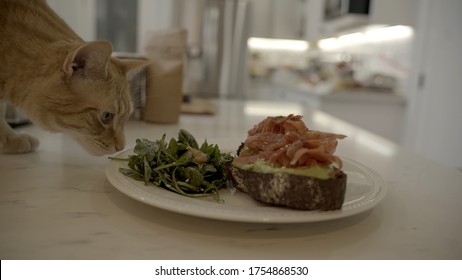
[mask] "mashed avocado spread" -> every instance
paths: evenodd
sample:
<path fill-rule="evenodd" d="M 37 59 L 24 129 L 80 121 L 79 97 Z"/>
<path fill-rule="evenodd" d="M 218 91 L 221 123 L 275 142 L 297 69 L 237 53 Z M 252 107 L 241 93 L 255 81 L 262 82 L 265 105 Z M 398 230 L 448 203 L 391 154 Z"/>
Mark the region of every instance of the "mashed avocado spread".
<path fill-rule="evenodd" d="M 265 162 L 261 160 L 257 160 L 257 161 L 251 164 L 240 165 L 233 163 L 234 166 L 241 169 L 246 170 L 264 173 L 286 173 L 299 176 L 304 176 L 313 177 L 318 179 L 325 180 L 332 178 L 332 169 L 328 166 L 324 166 L 316 165 L 312 167 L 302 167 L 294 168 L 278 167 L 274 167 L 269 165 Z"/>

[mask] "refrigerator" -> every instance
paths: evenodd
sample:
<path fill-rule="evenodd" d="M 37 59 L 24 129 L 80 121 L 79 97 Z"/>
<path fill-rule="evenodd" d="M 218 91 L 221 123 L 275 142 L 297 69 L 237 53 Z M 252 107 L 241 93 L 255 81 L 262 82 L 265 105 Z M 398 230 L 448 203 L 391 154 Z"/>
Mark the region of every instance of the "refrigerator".
<path fill-rule="evenodd" d="M 223 98 L 238 99 L 245 98 L 247 72 L 246 68 L 247 58 L 247 40 L 249 32 L 249 25 L 248 0 L 182 0 L 183 4 L 178 6 L 180 10 L 180 24 L 188 30 L 188 58 L 185 76 L 185 94 L 208 98 Z"/>

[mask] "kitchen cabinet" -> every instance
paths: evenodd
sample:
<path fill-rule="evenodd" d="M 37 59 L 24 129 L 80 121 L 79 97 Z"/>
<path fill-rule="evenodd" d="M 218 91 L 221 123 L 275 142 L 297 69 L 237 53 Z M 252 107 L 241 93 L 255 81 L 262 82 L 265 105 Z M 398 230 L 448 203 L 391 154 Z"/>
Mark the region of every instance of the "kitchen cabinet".
<path fill-rule="evenodd" d="M 369 92 L 350 92 L 346 91 L 331 94 L 320 97 L 320 104 L 319 109 L 346 122 L 353 124 L 385 138 L 398 144 L 402 143 L 402 132 L 406 109 L 404 97 L 393 94 Z"/>
<path fill-rule="evenodd" d="M 309 90 L 293 86 L 262 81 L 255 80 L 249 83 L 250 98 L 254 99 L 287 101 L 296 102 L 315 110 L 320 110 L 329 114 L 339 119 L 374 133 L 395 143 L 401 143 L 402 139 L 402 131 L 405 118 L 406 108 L 406 100 L 402 95 L 390 93 L 382 93 L 365 90 L 357 91 L 349 91 L 345 90 L 322 94 L 315 93 Z"/>
<path fill-rule="evenodd" d="M 367 25 L 369 20 L 370 0 L 323 0 L 323 10 L 322 8 L 323 17 L 322 32 L 325 34 L 334 34 L 339 31 L 346 29 L 353 28 L 357 26 Z"/>
<path fill-rule="evenodd" d="M 409 0 L 405 1 L 395 0 L 369 0 L 369 13 L 349 13 L 327 20 L 325 17 L 325 12 L 327 0 L 308 0 L 305 6 L 305 16 L 306 20 L 304 24 L 305 38 L 308 40 L 316 40 L 327 37 L 335 36 L 341 33 L 346 33 L 358 29 L 362 29 L 374 25 L 402 25 L 415 26 L 417 19 L 417 12 L 419 4 L 419 0 Z M 335 1 L 338 2 L 346 2 L 344 1 Z"/>
<path fill-rule="evenodd" d="M 339 33 L 349 29 L 368 25 L 369 21 L 368 13 L 364 12 L 358 13 L 350 13 L 343 6 L 348 6 L 348 1 L 339 1 L 317 0 L 310 0 L 306 2 L 305 9 L 305 15 L 306 19 L 304 28 L 305 32 L 305 38 L 308 40 L 317 40 L 323 38 L 337 35 Z M 338 5 L 338 11 L 333 11 L 336 5 Z"/>
<path fill-rule="evenodd" d="M 304 28 L 306 0 L 287 0 L 283 1 L 277 0 L 249 0 L 249 36 L 252 37 L 277 38 L 286 39 L 300 39 L 304 38 Z"/>
<path fill-rule="evenodd" d="M 370 10 L 370 18 L 369 20 L 370 24 L 376 24 L 399 25 L 405 25 L 415 27 L 417 22 L 417 13 L 420 0 L 408 0 L 404 1 L 400 0 L 372 0 Z"/>

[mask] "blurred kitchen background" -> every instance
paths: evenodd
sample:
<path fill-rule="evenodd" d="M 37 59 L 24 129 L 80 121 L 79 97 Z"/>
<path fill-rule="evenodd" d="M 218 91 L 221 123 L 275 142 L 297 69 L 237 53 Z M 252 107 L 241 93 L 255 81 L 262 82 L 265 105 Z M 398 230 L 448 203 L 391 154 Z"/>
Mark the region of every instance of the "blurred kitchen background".
<path fill-rule="evenodd" d="M 143 55 L 147 30 L 182 28 L 188 29 L 187 67 L 185 72 L 184 93 L 188 97 L 240 99 L 286 100 L 301 103 L 314 109 L 321 110 L 353 124 L 369 130 L 389 140 L 442 163 L 462 169 L 462 57 L 459 52 L 462 48 L 462 1 L 456 0 L 433 1 L 429 0 L 77 0 L 48 0 L 49 5 L 85 40 L 107 39 L 113 42 L 115 52 Z"/>

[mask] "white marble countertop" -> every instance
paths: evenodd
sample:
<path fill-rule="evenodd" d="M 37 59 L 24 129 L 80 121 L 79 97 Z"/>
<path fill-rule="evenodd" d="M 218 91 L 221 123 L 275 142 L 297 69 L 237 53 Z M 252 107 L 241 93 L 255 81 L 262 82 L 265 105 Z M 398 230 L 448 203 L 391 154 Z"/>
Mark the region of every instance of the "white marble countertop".
<path fill-rule="evenodd" d="M 221 221 L 173 213 L 144 204 L 128 197 L 114 188 L 105 177 L 106 157 L 95 157 L 88 155 L 67 136 L 47 133 L 34 126 L 22 127 L 21 131 L 31 133 L 41 138 L 41 145 L 35 153 L 21 155 L 0 155 L 0 259 L 462 259 L 462 172 L 438 164 L 409 152 L 383 139 L 326 114 L 304 108 L 300 105 L 286 103 L 220 101 L 215 116 L 197 115 L 182 115 L 177 125 L 150 124 L 140 121 L 129 121 L 126 130 L 128 146 L 133 146 L 136 138 L 158 139 L 163 133 L 175 137 L 180 127 L 187 129 L 201 141 L 205 138 L 225 150 L 235 150 L 246 135 L 247 130 L 267 115 L 294 113 L 304 115 L 304 120 L 310 128 L 347 134 L 349 137 L 339 142 L 338 155 L 356 160 L 377 171 L 385 180 L 388 186 L 388 194 L 382 202 L 370 211 L 344 219 L 312 223 L 284 224 L 259 224 Z"/>

